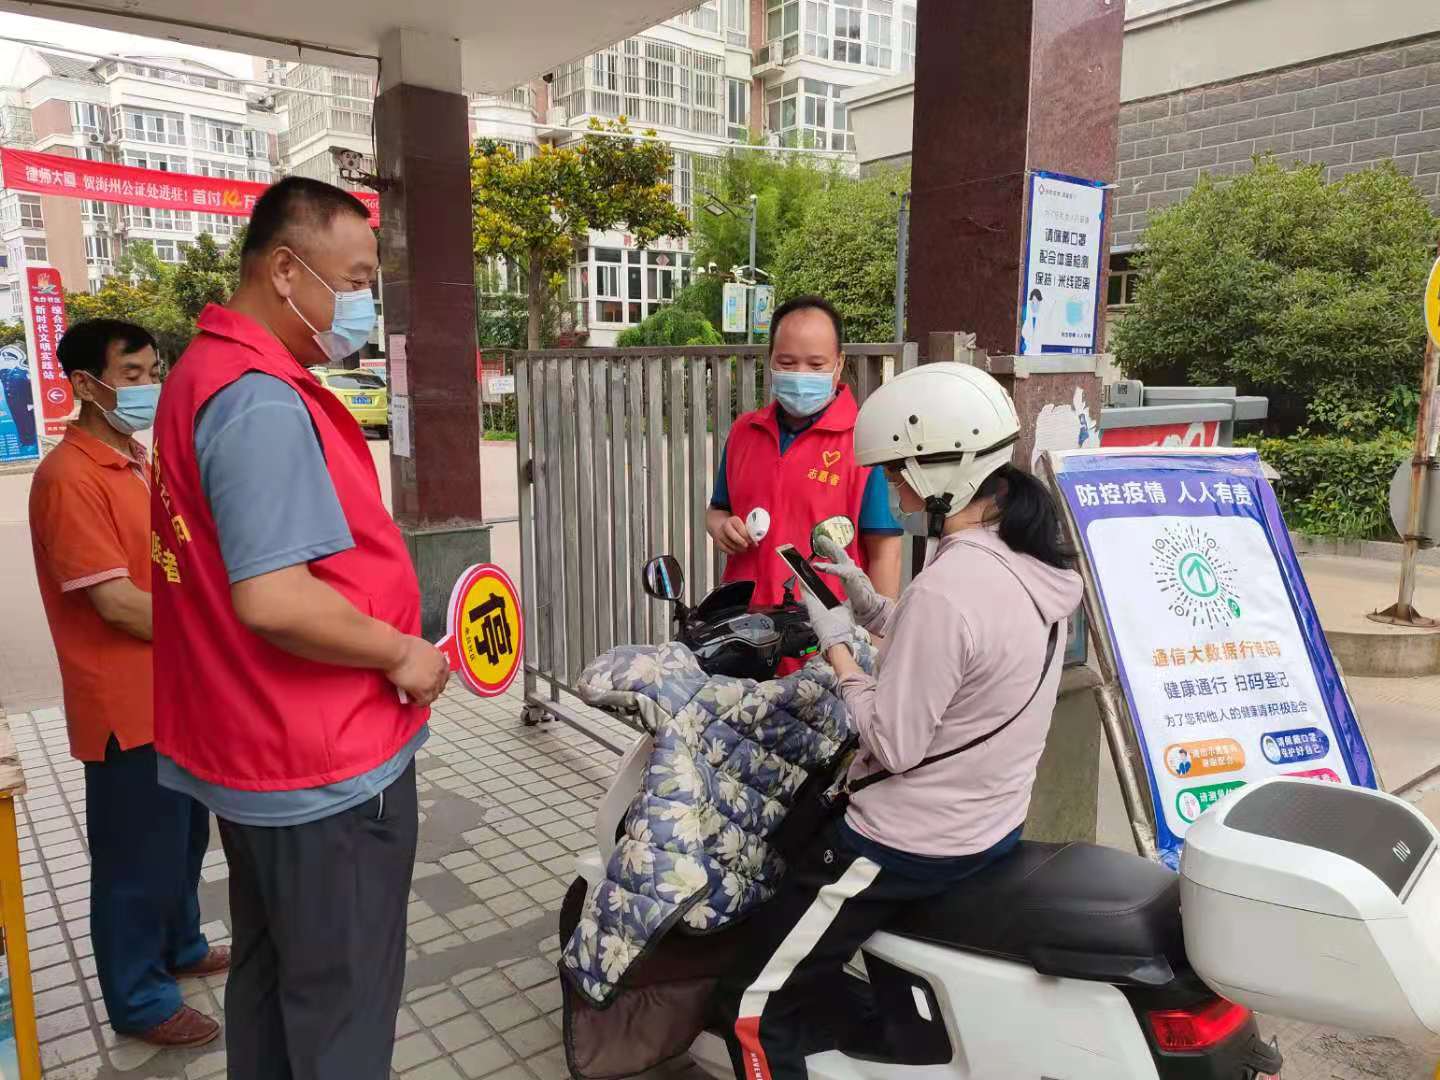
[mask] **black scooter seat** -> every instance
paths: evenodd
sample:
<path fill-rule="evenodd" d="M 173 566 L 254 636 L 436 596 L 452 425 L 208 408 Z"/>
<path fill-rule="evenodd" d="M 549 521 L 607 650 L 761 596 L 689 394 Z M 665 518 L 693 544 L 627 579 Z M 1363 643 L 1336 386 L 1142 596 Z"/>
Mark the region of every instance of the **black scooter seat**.
<path fill-rule="evenodd" d="M 932 899 L 908 906 L 888 931 L 913 940 L 1029 964 L 1041 974 L 1147 987 L 1162 987 L 1187 970 L 1181 925 L 1178 875 L 1156 863 L 1126 852 L 1085 843 L 1054 844 L 1022 842 L 1013 853 Z"/>

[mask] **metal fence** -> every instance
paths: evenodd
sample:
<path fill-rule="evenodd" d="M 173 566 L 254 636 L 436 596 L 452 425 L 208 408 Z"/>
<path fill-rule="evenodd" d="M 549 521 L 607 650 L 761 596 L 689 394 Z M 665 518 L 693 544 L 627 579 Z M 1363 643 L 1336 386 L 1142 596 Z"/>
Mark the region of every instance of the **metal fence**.
<path fill-rule="evenodd" d="M 654 555 L 672 553 L 685 568 L 688 596 L 696 601 L 719 581 L 724 562 L 703 526 L 715 470 L 734 418 L 768 400 L 769 369 L 764 345 L 679 348 L 553 350 L 511 353 L 515 387 L 521 561 L 526 622 L 525 690 L 527 723 L 549 715 L 595 735 L 565 704 L 562 693 L 572 690 L 581 671 L 594 657 L 619 644 L 667 641 L 671 630 L 671 608 L 648 598 L 641 587 L 641 566 Z M 918 362 L 914 344 L 848 345 L 845 379 L 861 402 L 890 375 Z"/>

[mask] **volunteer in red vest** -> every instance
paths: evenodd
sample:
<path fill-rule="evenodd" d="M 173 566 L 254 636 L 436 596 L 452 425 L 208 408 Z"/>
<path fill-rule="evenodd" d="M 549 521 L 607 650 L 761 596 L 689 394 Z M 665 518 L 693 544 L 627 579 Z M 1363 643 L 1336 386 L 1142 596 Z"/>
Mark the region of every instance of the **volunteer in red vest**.
<path fill-rule="evenodd" d="M 419 637 L 421 596 L 404 541 L 382 503 L 376 471 L 362 431 L 340 401 L 306 370 L 356 353 L 373 329 L 377 247 L 365 206 L 346 192 L 314 180 L 292 176 L 271 187 L 256 204 L 243 249 L 241 285 L 225 307 L 207 306 L 198 319 L 199 333 L 166 382 L 156 425 L 156 482 L 152 493 L 156 739 L 160 783 L 194 797 L 215 812 L 228 861 L 233 957 L 224 1003 L 230 1080 L 381 1080 L 388 1077 L 405 964 L 407 909 L 418 831 L 414 757 L 427 735 L 428 706 L 444 688 L 449 668 L 438 650 Z"/>
<path fill-rule="evenodd" d="M 779 603 L 790 572 L 775 554 L 775 548 L 788 542 L 808 557 L 812 526 L 827 518 L 842 514 L 858 525 L 858 537 L 847 551 L 885 597 L 899 594 L 902 528 L 891 511 L 883 473 L 856 464 L 852 445 L 857 406 L 851 391 L 843 383 L 843 323 L 834 306 L 819 296 L 800 296 L 777 308 L 772 321 L 770 359 L 773 402 L 761 409 L 741 415 L 733 425 L 720 461 L 706 522 L 707 531 L 727 556 L 724 581 L 755 580 L 755 606 Z M 757 542 L 747 526 L 747 519 L 757 507 L 765 512 L 769 528 Z"/>

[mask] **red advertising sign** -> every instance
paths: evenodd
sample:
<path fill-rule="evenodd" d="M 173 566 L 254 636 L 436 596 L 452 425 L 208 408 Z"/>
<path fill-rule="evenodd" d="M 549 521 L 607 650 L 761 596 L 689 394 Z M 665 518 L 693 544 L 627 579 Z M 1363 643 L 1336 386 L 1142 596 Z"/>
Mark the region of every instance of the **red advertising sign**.
<path fill-rule="evenodd" d="M 61 435 L 74 405 L 71 385 L 61 369 L 56 356 L 56 348 L 67 327 L 64 305 L 64 293 L 59 272 L 49 267 L 27 267 L 27 274 L 31 317 L 34 334 L 36 370 L 39 385 L 45 435 Z"/>
<path fill-rule="evenodd" d="M 4 188 L 47 195 L 106 201 L 154 208 L 242 216 L 248 216 L 268 184 L 247 181 L 153 170 L 49 154 L 6 149 L 0 150 L 0 167 L 4 167 Z M 355 192 L 356 197 L 369 208 L 372 227 L 379 224 L 379 195 L 373 192 Z"/>
<path fill-rule="evenodd" d="M 1101 446 L 1105 448 L 1118 447 L 1213 447 L 1218 445 L 1220 423 L 1216 421 L 1197 421 L 1190 423 L 1178 423 L 1118 428 L 1104 428 L 1101 432 Z"/>

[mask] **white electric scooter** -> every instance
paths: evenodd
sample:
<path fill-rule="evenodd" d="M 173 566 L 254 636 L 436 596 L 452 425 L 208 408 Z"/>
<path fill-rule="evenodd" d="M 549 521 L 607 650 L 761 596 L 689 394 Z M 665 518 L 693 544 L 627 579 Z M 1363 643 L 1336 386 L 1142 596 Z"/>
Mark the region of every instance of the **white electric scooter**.
<path fill-rule="evenodd" d="M 863 1041 L 814 1053 L 806 1059 L 812 1080 L 1255 1080 L 1280 1073 L 1280 1050 L 1260 1037 L 1252 1010 L 1391 1037 L 1440 1051 L 1440 832 L 1415 808 L 1391 795 L 1319 781 L 1277 778 L 1243 788 L 1202 816 L 1188 831 L 1180 875 L 1134 854 L 1090 844 L 1022 843 L 1015 852 L 933 900 L 911 906 L 895 924 L 867 940 L 832 1004 L 865 1000 L 883 1020 L 883 1031 L 862 1031 Z M 711 665 L 763 647 L 772 670 L 781 638 L 773 615 L 735 625 L 732 611 L 713 597 L 692 611 L 679 605 L 684 580 L 676 561 L 661 556 L 645 568 L 646 591 L 675 604 L 682 639 L 725 639 Z M 574 905 L 601 879 L 634 798 L 644 785 L 652 738 L 642 734 L 623 758 L 596 814 L 595 846 L 578 857 Z M 735 1075 L 723 1040 L 708 1031 L 695 1040 L 689 1055 L 708 1075 L 725 1080 Z"/>
<path fill-rule="evenodd" d="M 1308 780 L 1274 779 L 1241 790 L 1191 827 L 1180 875 L 1135 855 L 1095 845 L 1022 843 L 1017 852 L 932 901 L 918 904 L 865 944 L 850 977 L 865 981 L 884 1021 L 883 1039 L 813 1054 L 806 1063 L 813 1080 L 1059 1080 L 1252 1080 L 1279 1074 L 1281 1054 L 1258 1034 L 1252 1009 L 1440 1048 L 1440 833 L 1412 805 L 1382 793 Z M 648 760 L 651 739 L 644 735 L 627 752 L 596 815 L 596 847 L 577 859 L 579 874 L 590 886 L 599 881 Z M 723 1080 L 734 1075 L 724 1042 L 707 1031 L 689 1052 L 705 1073 Z"/>

